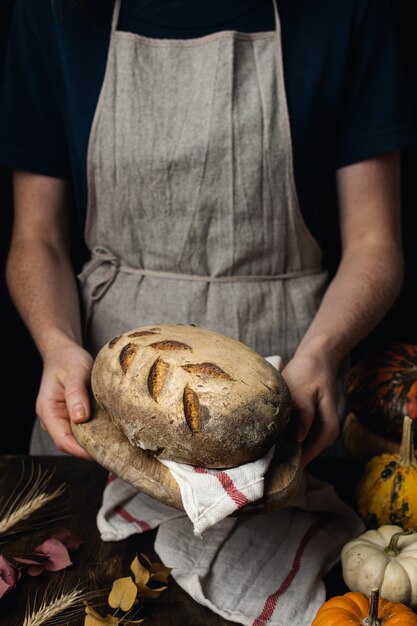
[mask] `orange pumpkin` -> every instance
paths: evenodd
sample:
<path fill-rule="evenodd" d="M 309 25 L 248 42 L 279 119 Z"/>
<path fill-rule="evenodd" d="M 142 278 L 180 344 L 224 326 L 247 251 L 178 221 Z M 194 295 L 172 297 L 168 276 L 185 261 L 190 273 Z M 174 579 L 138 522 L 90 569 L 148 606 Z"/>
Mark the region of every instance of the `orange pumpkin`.
<path fill-rule="evenodd" d="M 311 626 L 353 626 L 357 625 L 364 626 L 417 626 L 417 616 L 411 609 L 400 603 L 391 602 L 379 597 L 379 593 L 378 589 L 373 589 L 370 598 L 361 593 L 353 592 L 349 592 L 342 596 L 336 596 L 325 603 L 319 610 Z"/>

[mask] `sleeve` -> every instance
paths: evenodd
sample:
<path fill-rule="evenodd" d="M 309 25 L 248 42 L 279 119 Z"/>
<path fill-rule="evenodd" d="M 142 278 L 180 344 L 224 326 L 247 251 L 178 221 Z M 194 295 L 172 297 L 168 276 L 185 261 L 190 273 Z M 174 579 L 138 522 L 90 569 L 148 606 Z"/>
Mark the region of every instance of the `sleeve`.
<path fill-rule="evenodd" d="M 393 20 L 387 0 L 363 0 L 359 5 L 353 24 L 352 44 L 350 49 L 344 103 L 339 124 L 340 131 L 336 148 L 335 160 L 337 168 L 406 146 L 415 140 L 415 130 L 400 56 L 393 25 Z"/>
<path fill-rule="evenodd" d="M 50 2 L 39 2 L 32 0 L 16 0 L 13 14 L 0 97 L 0 162 L 12 168 L 24 170 L 55 177 L 64 178 L 69 176 L 68 152 L 64 122 L 57 95 L 57 86 L 54 80 L 51 65 L 58 55 L 53 54 L 52 44 L 53 38 Z"/>

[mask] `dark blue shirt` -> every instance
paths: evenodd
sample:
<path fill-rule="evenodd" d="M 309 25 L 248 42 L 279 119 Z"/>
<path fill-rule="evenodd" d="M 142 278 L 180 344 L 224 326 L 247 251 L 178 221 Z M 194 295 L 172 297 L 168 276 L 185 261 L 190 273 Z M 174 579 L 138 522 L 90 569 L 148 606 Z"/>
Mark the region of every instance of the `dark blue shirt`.
<path fill-rule="evenodd" d="M 295 175 L 302 212 L 309 228 L 321 243 L 326 243 L 328 221 L 335 218 L 335 169 L 408 144 L 413 138 L 413 126 L 386 0 L 279 0 L 285 78 L 293 144 Z M 14 168 L 72 180 L 79 227 L 84 228 L 87 192 L 86 161 L 88 139 L 106 64 L 113 0 L 16 0 L 0 105 L 0 161 Z M 275 26 L 272 0 L 123 0 L 118 29 L 158 38 L 194 38 L 221 30 L 252 32 L 273 30 Z"/>

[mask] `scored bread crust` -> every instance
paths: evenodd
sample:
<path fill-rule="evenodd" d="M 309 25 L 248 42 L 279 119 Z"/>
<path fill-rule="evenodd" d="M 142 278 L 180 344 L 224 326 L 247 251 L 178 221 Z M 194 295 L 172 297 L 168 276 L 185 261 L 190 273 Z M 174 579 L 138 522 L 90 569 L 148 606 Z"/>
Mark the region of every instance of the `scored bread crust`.
<path fill-rule="evenodd" d="M 208 468 L 228 468 L 252 461 L 261 456 L 272 446 L 284 429 L 289 419 L 291 403 L 288 387 L 279 372 L 259 355 L 244 344 L 227 336 L 194 326 L 178 324 L 174 325 L 161 324 L 142 327 L 128 331 L 113 339 L 101 349 L 96 358 L 92 373 L 92 389 L 97 402 L 124 433 L 132 446 L 143 449 L 160 458 Z"/>

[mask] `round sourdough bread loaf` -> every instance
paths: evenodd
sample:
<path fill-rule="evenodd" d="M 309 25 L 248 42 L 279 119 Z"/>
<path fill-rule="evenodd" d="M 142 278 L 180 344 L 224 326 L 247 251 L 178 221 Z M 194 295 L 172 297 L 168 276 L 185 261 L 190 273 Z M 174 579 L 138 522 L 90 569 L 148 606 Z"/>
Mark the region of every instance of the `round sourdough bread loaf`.
<path fill-rule="evenodd" d="M 279 372 L 259 355 L 242 343 L 229 337 L 189 325 L 161 325 L 131 330 L 113 339 L 101 349 L 95 360 L 92 375 L 92 390 L 97 401 L 124 433 L 132 446 L 143 449 L 160 458 L 204 467 L 223 468 L 239 465 L 260 457 L 271 447 L 286 425 L 289 418 L 291 401 L 287 386 Z"/>

